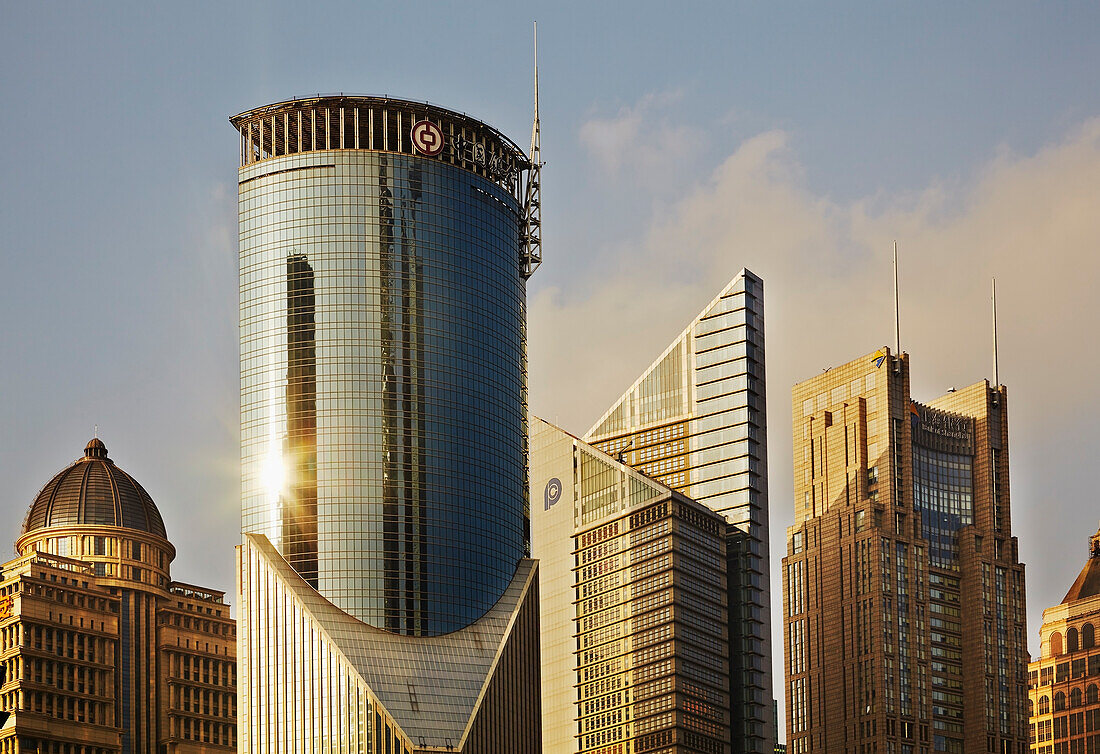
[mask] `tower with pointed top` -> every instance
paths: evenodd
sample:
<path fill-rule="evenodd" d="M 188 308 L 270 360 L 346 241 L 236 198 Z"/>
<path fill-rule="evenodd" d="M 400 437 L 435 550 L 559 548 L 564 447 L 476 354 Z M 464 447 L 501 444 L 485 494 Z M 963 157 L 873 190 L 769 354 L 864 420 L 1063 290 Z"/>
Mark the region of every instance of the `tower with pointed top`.
<path fill-rule="evenodd" d="M 730 752 L 771 752 L 774 748 L 772 688 L 767 453 L 763 280 L 748 270 L 741 270 L 586 434 L 585 441 L 722 515 L 726 520 L 727 622 L 730 651 L 728 681 Z"/>

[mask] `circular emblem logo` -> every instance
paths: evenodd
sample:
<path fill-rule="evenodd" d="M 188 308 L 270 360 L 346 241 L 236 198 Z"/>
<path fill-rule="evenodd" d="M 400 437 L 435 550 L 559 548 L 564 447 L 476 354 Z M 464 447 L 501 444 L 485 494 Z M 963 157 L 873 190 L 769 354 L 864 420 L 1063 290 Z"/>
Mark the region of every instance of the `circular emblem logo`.
<path fill-rule="evenodd" d="M 442 132 L 436 124 L 426 120 L 421 120 L 414 124 L 411 131 L 412 144 L 419 153 L 429 156 L 438 155 L 444 147 L 444 137 Z"/>
<path fill-rule="evenodd" d="M 551 478 L 546 485 L 544 493 L 544 510 L 548 510 L 560 499 L 562 491 L 562 486 L 559 478 Z"/>

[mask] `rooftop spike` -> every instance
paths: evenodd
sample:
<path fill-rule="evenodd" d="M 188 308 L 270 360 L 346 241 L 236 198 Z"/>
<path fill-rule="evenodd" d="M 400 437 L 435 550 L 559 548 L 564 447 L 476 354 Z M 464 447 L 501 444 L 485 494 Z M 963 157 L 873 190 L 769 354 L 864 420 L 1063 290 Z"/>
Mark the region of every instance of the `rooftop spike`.
<path fill-rule="evenodd" d="M 996 282 L 995 277 L 992 280 L 992 311 L 993 343 L 993 359 L 994 383 L 995 387 L 1000 387 L 999 376 L 998 341 L 997 324 Z"/>
<path fill-rule="evenodd" d="M 534 114 L 529 158 L 530 162 L 524 198 L 524 208 L 525 230 L 522 266 L 524 279 L 529 279 L 542 262 L 541 237 L 541 168 L 543 164 L 541 160 L 538 77 L 537 52 L 537 21 L 534 27 Z"/>
<path fill-rule="evenodd" d="M 898 271 L 897 243 L 895 239 L 893 246 L 893 263 L 894 285 L 895 322 L 896 344 L 896 355 L 900 356 L 901 352 L 900 339 L 900 311 L 899 294 Z"/>

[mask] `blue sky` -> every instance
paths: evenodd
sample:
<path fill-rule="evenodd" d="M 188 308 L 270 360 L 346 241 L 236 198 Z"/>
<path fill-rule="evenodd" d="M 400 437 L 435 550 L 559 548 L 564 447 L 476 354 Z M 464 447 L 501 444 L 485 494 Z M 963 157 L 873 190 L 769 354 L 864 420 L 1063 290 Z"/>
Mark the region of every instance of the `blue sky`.
<path fill-rule="evenodd" d="M 531 20 L 539 21 L 544 158 L 544 266 L 530 284 L 532 407 L 574 432 L 583 432 L 742 265 L 765 277 L 768 299 L 773 548 L 778 553 L 790 515 L 790 384 L 892 341 L 888 243 L 897 237 L 902 255 L 903 345 L 911 352 L 917 399 L 989 376 L 988 278 L 1000 278 L 1002 375 L 1011 390 L 1014 527 L 1028 568 L 1029 631 L 1034 652 L 1042 607 L 1058 602 L 1079 568 L 1098 515 L 1092 478 L 1100 413 L 1091 384 L 1100 360 L 1088 340 L 1100 316 L 1091 285 L 1098 275 L 1096 189 L 1100 182 L 1100 7 L 1093 3 L 597 3 L 205 3 L 9 3 L 0 33 L 0 258 L 6 278 L 0 335 L 3 513 L 12 538 L 38 486 L 79 454 L 95 423 L 117 462 L 148 486 L 179 550 L 176 578 L 232 590 L 232 547 L 237 538 L 236 141 L 227 116 L 272 101 L 319 92 L 385 93 L 431 101 L 480 116 L 524 144 L 531 128 Z"/>

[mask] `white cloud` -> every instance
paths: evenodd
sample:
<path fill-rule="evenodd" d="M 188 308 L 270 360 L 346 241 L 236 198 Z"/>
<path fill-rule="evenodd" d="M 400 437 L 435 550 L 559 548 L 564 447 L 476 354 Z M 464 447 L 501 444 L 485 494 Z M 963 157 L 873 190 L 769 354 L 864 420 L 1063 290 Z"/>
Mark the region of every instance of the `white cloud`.
<path fill-rule="evenodd" d="M 682 95 L 675 92 L 648 95 L 632 107 L 623 107 L 612 117 L 590 119 L 581 126 L 579 136 L 581 144 L 609 179 L 627 179 L 632 186 L 640 178 L 649 187 L 668 186 L 684 173 L 684 166 L 690 164 L 704 147 L 705 135 L 701 129 L 672 121 L 668 115 Z"/>
<path fill-rule="evenodd" d="M 582 291 L 542 290 L 530 298 L 531 408 L 572 431 L 583 433 L 722 286 L 744 265 L 765 278 L 773 552 L 782 553 L 785 527 L 791 520 L 790 387 L 821 370 L 893 341 L 891 241 L 899 240 L 903 348 L 912 355 L 914 397 L 921 399 L 992 376 L 989 289 L 991 276 L 997 276 L 1002 380 L 1010 387 L 1014 532 L 1021 540 L 1021 558 L 1028 562 L 1029 635 L 1036 635 L 1042 608 L 1059 601 L 1085 559 L 1085 539 L 1096 524 L 1095 491 L 1083 468 L 1096 455 L 1100 408 L 1094 389 L 1100 353 L 1090 340 L 1100 321 L 1100 304 L 1093 290 L 1100 275 L 1100 223 L 1095 191 L 1100 182 L 1100 118 L 1028 156 L 1000 150 L 982 169 L 959 185 L 939 183 L 901 194 L 884 193 L 844 203 L 810 193 L 784 132 L 766 132 L 743 141 L 707 179 L 643 223 L 617 248 L 597 250 L 600 278 Z M 638 180 L 624 169 L 628 155 L 652 154 L 659 163 L 664 136 L 643 126 L 650 103 L 644 102 L 610 122 L 588 125 L 581 137 L 624 182 Z"/>

